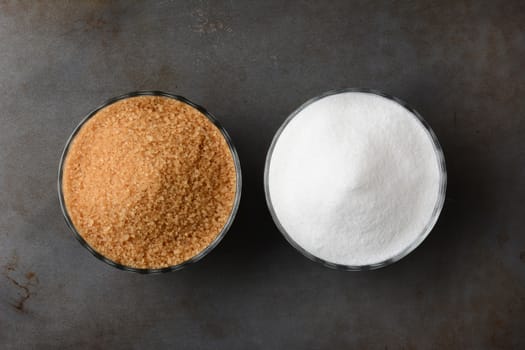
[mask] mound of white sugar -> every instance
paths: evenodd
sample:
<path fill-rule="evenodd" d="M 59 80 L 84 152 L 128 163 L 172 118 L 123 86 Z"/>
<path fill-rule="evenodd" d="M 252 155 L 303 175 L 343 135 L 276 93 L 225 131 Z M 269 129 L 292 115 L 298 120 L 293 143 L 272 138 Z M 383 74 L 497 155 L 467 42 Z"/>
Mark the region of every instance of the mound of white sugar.
<path fill-rule="evenodd" d="M 354 92 L 345 92 L 322 98 L 306 106 L 291 119 L 275 142 L 268 164 L 267 180 L 269 200 L 279 223 L 294 242 L 315 256 L 332 263 L 355 266 L 379 263 L 403 253 L 409 246 L 418 244 L 434 224 L 442 177 L 438 158 L 432 138 L 416 116 L 398 103 L 384 97 L 370 93 Z"/>

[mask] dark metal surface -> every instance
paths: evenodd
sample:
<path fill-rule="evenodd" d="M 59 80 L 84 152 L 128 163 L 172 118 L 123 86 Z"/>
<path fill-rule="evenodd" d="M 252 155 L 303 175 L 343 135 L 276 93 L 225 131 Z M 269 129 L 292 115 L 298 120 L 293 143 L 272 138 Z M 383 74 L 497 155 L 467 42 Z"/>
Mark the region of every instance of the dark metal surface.
<path fill-rule="evenodd" d="M 0 348 L 77 349 L 183 348 L 200 349 L 346 348 L 375 349 L 525 349 L 525 127 L 525 3 L 521 1 L 335 1 L 329 4 L 319 1 L 160 1 L 156 2 L 108 1 L 2 1 L 0 8 Z M 142 89 L 164 90 L 188 97 L 214 114 L 228 131 L 238 151 L 243 169 L 243 199 L 232 229 L 218 247 L 195 266 L 168 274 L 144 276 L 117 270 L 94 258 L 77 242 L 63 221 L 56 193 L 57 164 L 67 137 L 85 114 L 111 96 Z M 287 115 L 308 99 L 330 89 L 359 86 L 379 89 L 404 100 L 418 110 L 434 129 L 444 150 L 448 174 L 447 200 L 437 225 L 422 245 L 407 257 L 385 269 L 363 272 L 332 271 L 301 256 L 284 240 L 271 220 L 264 198 L 263 175 L 265 155 L 274 134 Z"/>

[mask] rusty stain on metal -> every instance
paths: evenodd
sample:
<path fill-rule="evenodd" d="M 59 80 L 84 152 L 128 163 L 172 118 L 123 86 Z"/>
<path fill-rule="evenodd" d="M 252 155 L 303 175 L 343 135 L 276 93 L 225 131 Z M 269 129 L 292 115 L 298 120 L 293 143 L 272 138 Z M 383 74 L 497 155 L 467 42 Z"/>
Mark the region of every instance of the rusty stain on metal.
<path fill-rule="evenodd" d="M 20 279 L 15 276 L 19 267 L 18 262 L 18 255 L 13 255 L 9 261 L 4 265 L 2 270 L 2 274 L 18 291 L 18 299 L 14 303 L 10 303 L 15 309 L 21 312 L 26 312 L 25 304 L 34 294 L 33 288 L 37 286 L 39 282 L 38 278 L 34 272 L 29 271 L 24 274 L 24 281 L 20 281 Z"/>

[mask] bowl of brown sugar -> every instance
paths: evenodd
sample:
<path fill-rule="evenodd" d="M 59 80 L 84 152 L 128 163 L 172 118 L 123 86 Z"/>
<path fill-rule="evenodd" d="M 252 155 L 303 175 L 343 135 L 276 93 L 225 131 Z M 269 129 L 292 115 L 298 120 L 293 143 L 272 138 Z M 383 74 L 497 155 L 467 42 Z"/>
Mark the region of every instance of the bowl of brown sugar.
<path fill-rule="evenodd" d="M 241 172 L 239 158 L 229 136 L 212 115 L 203 108 L 182 97 L 158 91 L 140 91 L 113 98 L 87 115 L 71 135 L 62 154 L 59 168 L 58 189 L 61 208 L 66 221 L 80 243 L 98 258 L 117 268 L 142 273 L 151 273 L 175 271 L 199 260 L 216 246 L 227 232 L 232 223 L 238 208 L 241 194 Z"/>

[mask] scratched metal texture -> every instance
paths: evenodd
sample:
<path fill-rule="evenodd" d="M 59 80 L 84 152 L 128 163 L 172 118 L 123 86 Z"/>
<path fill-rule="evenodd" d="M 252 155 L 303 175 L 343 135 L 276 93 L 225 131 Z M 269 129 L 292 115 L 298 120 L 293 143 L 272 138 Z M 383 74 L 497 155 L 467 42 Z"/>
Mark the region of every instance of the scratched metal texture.
<path fill-rule="evenodd" d="M 525 349 L 525 2 L 521 1 L 210 1 L 1 1 L 0 8 L 0 349 L 349 349 Z M 68 231 L 60 212 L 55 186 L 60 153 L 69 134 L 86 113 L 108 98 L 137 89 L 159 89 L 186 96 L 213 112 L 231 135 L 240 155 L 244 178 L 243 197 L 237 219 L 223 242 L 201 262 L 184 270 L 168 274 L 145 276 L 116 270 L 91 256 Z M 267 210 L 263 190 L 263 164 L 272 136 L 289 113 L 309 98 L 328 90 L 345 87 L 369 87 L 400 97 L 416 108 L 434 129 L 445 151 L 449 180 L 446 203 L 438 224 L 425 242 L 412 254 L 390 267 L 370 272 L 333 271 L 307 260 L 287 244 L 274 225 Z"/>

